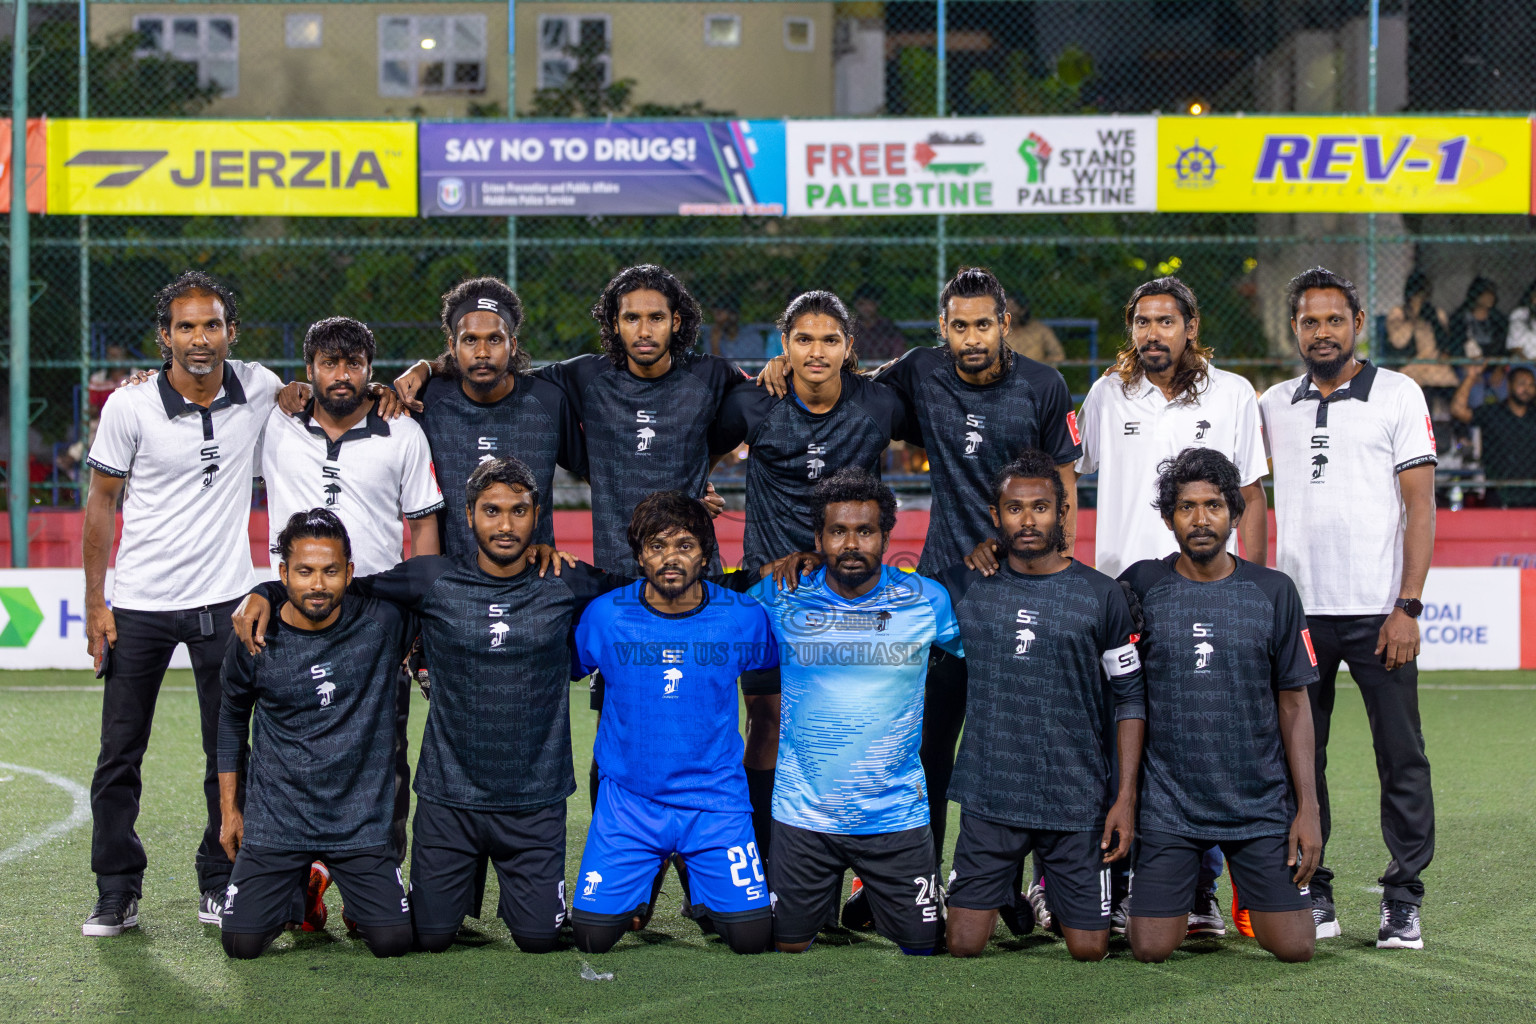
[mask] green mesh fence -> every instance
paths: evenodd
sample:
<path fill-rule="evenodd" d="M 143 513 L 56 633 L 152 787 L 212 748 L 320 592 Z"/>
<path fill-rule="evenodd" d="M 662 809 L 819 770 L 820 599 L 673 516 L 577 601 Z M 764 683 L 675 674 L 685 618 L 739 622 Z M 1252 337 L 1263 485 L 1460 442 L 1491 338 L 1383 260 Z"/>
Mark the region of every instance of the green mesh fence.
<path fill-rule="evenodd" d="M 223 117 L 358 118 L 848 117 L 1112 113 L 1263 112 L 1522 112 L 1536 93 L 1536 55 L 1521 0 L 1469 4 L 1384 2 L 1375 64 L 1371 64 L 1366 0 L 1260 4 L 1237 0 L 953 0 L 949 2 L 469 3 L 115 3 L 31 4 L 30 115 L 206 118 L 212 140 Z M 1490 463 L 1478 435 L 1454 416 L 1469 288 L 1496 290 L 1493 321 L 1510 363 L 1536 358 L 1529 285 L 1536 276 L 1536 235 L 1526 217 L 1296 214 L 1110 214 L 780 219 L 647 217 L 362 219 L 338 218 L 33 216 L 32 223 L 32 453 L 36 503 L 75 504 L 79 445 L 91 428 L 90 381 L 107 387 L 126 367 L 155 364 L 149 295 L 185 267 L 203 268 L 236 288 L 244 321 L 238 353 L 294 373 L 304 328 L 319 317 L 346 313 L 375 325 L 382 375 L 438 348 L 438 296 L 466 274 L 492 273 L 511 279 L 529 310 L 525 342 L 540 362 L 595 348 L 588 306 L 614 271 L 636 261 L 661 262 L 680 274 L 710 312 L 748 324 L 770 323 L 793 293 L 816 286 L 867 299 L 915 345 L 931 340 L 940 283 L 960 265 L 986 264 L 1059 336 L 1067 381 L 1080 397 L 1121 340 L 1120 304 L 1135 285 L 1157 273 L 1179 273 L 1201 298 L 1204 341 L 1260 387 L 1294 373 L 1282 295 L 1287 278 L 1319 262 L 1354 278 L 1369 306 L 1371 356 L 1394 365 L 1418 358 L 1441 439 L 1443 501 L 1501 500 L 1485 487 L 1495 462 L 1501 479 L 1536 479 L 1536 450 Z M 1508 373 L 1487 373 L 1470 399 L 1500 401 Z M 0 105 L 10 110 L 10 43 L 0 61 Z M 1421 297 L 1399 318 L 1410 278 Z"/>

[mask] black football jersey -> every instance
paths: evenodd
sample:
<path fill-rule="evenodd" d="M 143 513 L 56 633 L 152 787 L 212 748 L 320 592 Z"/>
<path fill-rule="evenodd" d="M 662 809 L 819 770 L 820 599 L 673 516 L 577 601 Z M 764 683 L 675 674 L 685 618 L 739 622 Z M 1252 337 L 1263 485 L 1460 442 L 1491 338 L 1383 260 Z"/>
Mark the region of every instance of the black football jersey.
<path fill-rule="evenodd" d="M 579 420 L 561 388 L 534 374 L 518 377 L 513 391 L 498 401 L 484 404 L 467 395 L 460 384 L 451 378 L 433 377 L 420 395 L 425 410 L 417 417 L 430 445 L 438 483 L 444 495 L 445 508 L 440 517 L 442 554 L 461 562 L 474 561 L 478 547 L 465 515 L 467 478 L 482 461 L 512 455 L 529 465 L 539 489 L 541 511 L 532 542 L 553 545 L 553 481 L 557 464 L 582 478 L 588 474 Z"/>
<path fill-rule="evenodd" d="M 1297 811 L 1279 725 L 1278 691 L 1306 686 L 1319 678 L 1300 597 L 1292 581 L 1282 573 L 1238 559 L 1235 571 L 1218 582 L 1196 582 L 1175 571 L 1176 553 L 1161 559 L 1136 562 L 1122 575 L 1139 597 L 1145 619 L 1141 649 L 1147 681 L 1147 734 L 1141 781 L 1141 827 L 1209 840 L 1240 839 L 1287 834 Z"/>
<path fill-rule="evenodd" d="M 722 405 L 718 430 L 724 445 L 749 444 L 743 569 L 753 569 L 793 551 L 815 551 L 811 495 L 822 480 L 851 465 L 880 476 L 880 459 L 890 440 L 904 431 L 905 405 L 895 390 L 844 370 L 841 397 L 829 411 L 814 414 L 792 393 L 776 399 L 763 388 L 752 386 L 733 389 Z"/>
<path fill-rule="evenodd" d="M 668 373 L 652 379 L 638 377 L 625 366 L 615 366 L 606 355 L 586 354 L 541 368 L 540 374 L 563 388 L 582 424 L 588 461 L 592 503 L 594 563 L 607 571 L 633 573 L 637 570 L 625 536 L 635 506 L 652 491 L 680 490 L 700 499 L 704 496 L 712 458 L 725 451 L 713 430 L 722 400 L 729 391 L 748 382 L 746 376 L 734 364 L 716 356 L 691 354 L 676 358 Z"/>
<path fill-rule="evenodd" d="M 390 603 L 348 594 L 335 623 L 320 631 L 305 631 L 282 623 L 278 611 L 286 600 L 284 588 L 272 582 L 262 589 L 273 603 L 263 650 L 253 657 L 233 635 L 224 660 L 217 749 L 218 771 L 237 773 L 248 732 L 250 744 L 244 813 L 244 841 L 256 846 L 322 851 L 363 849 L 388 844 L 394 804 L 397 689 L 400 663 L 416 634 L 415 616 Z"/>
<path fill-rule="evenodd" d="M 1048 575 L 1020 575 L 1005 564 L 990 578 L 959 564 L 941 574 L 960 624 L 968 679 L 966 723 L 948 796 L 970 814 L 1020 828 L 1075 832 L 1101 828 L 1114 797 L 1116 721 L 1145 718 L 1144 685 L 1131 610 L 1118 582 L 1074 560 L 1065 569 Z"/>
<path fill-rule="evenodd" d="M 1042 448 L 1059 465 L 1074 462 L 1082 454 L 1068 387 L 1057 369 L 1015 354 L 1008 372 L 988 385 L 976 386 L 961 380 L 944 345 L 910 350 L 873 377 L 897 390 L 908 405 L 908 432 L 900 439 L 927 449 L 932 493 L 929 526 L 918 570 L 930 576 L 958 562 L 993 531 L 988 513 L 993 477 L 1024 448 Z"/>

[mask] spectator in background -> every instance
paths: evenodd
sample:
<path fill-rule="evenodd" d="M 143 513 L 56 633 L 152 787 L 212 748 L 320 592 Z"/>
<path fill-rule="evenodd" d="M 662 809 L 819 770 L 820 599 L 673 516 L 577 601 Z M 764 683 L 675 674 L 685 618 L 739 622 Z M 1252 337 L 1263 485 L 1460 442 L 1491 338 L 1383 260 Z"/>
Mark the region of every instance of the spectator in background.
<path fill-rule="evenodd" d="M 1053 365 L 1060 363 L 1065 357 L 1064 350 L 1050 326 L 1032 318 L 1030 303 L 1028 297 L 1009 294 L 1006 306 L 1011 322 L 1011 328 L 1005 339 L 1008 346 L 1012 351 L 1027 358 Z"/>
<path fill-rule="evenodd" d="M 1451 407 L 1452 416 L 1459 422 L 1477 426 L 1481 431 L 1481 463 L 1488 478 L 1493 480 L 1536 479 L 1536 415 L 1532 411 L 1532 404 L 1536 399 L 1536 373 L 1528 366 L 1516 366 L 1509 370 L 1507 397 L 1502 401 L 1488 401 L 1474 405 L 1469 400 L 1475 383 L 1481 376 L 1481 364 L 1475 364 L 1455 392 Z M 1536 487 L 1504 487 L 1489 496 L 1490 503 L 1511 507 L 1536 507 Z"/>
<path fill-rule="evenodd" d="M 141 371 L 137 366 L 125 366 L 134 356 L 122 345 L 113 344 L 106 347 L 105 354 L 106 365 L 99 367 L 92 373 L 88 383 L 90 405 L 94 419 L 98 417 L 107 399 L 123 380 Z"/>
<path fill-rule="evenodd" d="M 1536 360 L 1536 281 L 1533 281 L 1521 296 L 1517 308 L 1511 311 L 1508 318 L 1507 349 L 1510 355 L 1517 358 L 1523 357 Z"/>
<path fill-rule="evenodd" d="M 711 323 L 701 328 L 708 350 L 711 354 L 729 359 L 762 359 L 766 355 L 763 337 L 741 332 L 739 311 L 733 299 L 725 299 L 712 306 Z"/>
<path fill-rule="evenodd" d="M 881 290 L 876 285 L 865 283 L 855 290 L 853 302 L 858 318 L 854 333 L 860 358 L 882 364 L 901 355 L 908 347 L 907 338 L 893 321 L 880 313 Z"/>
<path fill-rule="evenodd" d="M 1497 309 L 1497 289 L 1492 279 L 1477 275 L 1469 285 L 1463 302 L 1450 317 L 1446 340 L 1446 354 L 1454 358 L 1497 358 L 1506 354 L 1508 318 Z"/>
<path fill-rule="evenodd" d="M 1430 397 L 1432 388 L 1446 393 L 1436 396 L 1444 400 L 1457 385 L 1457 374 L 1446 360 L 1449 320 L 1445 312 L 1434 305 L 1430 297 L 1431 285 L 1427 275 L 1422 270 L 1414 270 L 1407 279 L 1402 305 L 1393 308 L 1386 316 L 1386 338 L 1392 352 L 1391 361 L 1396 364 L 1399 360 L 1406 364 L 1399 367 L 1400 371 L 1418 383 Z"/>

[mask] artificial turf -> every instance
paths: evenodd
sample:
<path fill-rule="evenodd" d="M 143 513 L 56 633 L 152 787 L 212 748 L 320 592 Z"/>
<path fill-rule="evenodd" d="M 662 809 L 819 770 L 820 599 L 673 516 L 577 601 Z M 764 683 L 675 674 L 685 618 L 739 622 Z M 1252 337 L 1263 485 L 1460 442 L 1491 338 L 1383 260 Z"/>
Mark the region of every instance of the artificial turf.
<path fill-rule="evenodd" d="M 1119 941 L 1103 964 L 1075 964 L 1058 940 L 998 938 L 983 958 L 908 958 L 870 933 L 831 933 L 805 955 L 737 956 L 679 916 L 676 877 L 670 877 L 648 931 L 627 937 L 609 955 L 588 958 L 571 949 L 542 956 L 520 954 L 494 913 L 494 880 L 485 920 L 469 922 L 464 940 L 446 953 L 379 962 L 345 933 L 334 888 L 327 933 L 283 936 L 260 961 L 229 962 L 213 928 L 197 924 L 193 856 L 203 813 L 196 706 L 189 673 L 172 673 L 162 694 L 148 754 L 139 831 L 150 856 L 139 928 L 115 939 L 84 939 L 78 930 L 94 899 L 88 823 L 6 862 L 4 853 L 71 814 L 70 793 L 32 774 L 0 768 L 0 1008 L 0 1020 L 307 1021 L 786 1021 L 1105 1022 L 1536 1021 L 1536 954 L 1531 887 L 1523 867 L 1536 840 L 1536 678 L 1530 673 L 1426 673 L 1421 701 L 1438 811 L 1438 856 L 1426 876 L 1424 951 L 1375 950 L 1377 877 L 1387 859 L 1377 824 L 1377 783 L 1364 713 L 1348 686 L 1340 693 L 1329 760 L 1335 829 L 1329 849 L 1344 936 L 1324 942 L 1310 965 L 1281 965 L 1243 938 L 1188 944 L 1165 965 L 1138 965 Z M 97 747 L 100 699 L 88 672 L 0 672 L 0 762 L 46 771 L 88 787 Z M 569 801 L 568 889 L 574 878 L 588 818 L 585 772 L 595 721 L 578 686 L 571 701 L 579 790 Z M 418 696 L 411 721 L 415 753 L 427 709 Z M 583 960 L 615 975 L 612 981 L 582 980 Z M 950 844 L 959 814 L 951 804 Z"/>

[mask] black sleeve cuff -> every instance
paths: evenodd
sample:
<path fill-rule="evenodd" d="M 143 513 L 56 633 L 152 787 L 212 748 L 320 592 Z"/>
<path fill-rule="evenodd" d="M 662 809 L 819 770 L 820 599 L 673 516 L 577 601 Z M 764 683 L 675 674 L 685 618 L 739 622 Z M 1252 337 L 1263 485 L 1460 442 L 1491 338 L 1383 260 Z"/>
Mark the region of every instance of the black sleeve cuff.
<path fill-rule="evenodd" d="M 117 478 L 127 478 L 130 472 L 126 470 L 120 470 L 114 467 L 109 466 L 91 458 L 87 458 L 86 463 L 90 468 L 105 475 Z"/>

